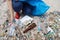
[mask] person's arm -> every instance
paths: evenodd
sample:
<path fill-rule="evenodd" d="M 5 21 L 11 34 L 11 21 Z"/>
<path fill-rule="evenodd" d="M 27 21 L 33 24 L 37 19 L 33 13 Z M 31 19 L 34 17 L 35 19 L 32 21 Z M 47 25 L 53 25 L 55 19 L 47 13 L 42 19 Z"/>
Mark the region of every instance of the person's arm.
<path fill-rule="evenodd" d="M 12 8 L 12 0 L 7 0 L 7 4 L 9 9 L 10 15 L 10 20 L 8 21 L 12 22 L 14 17 L 14 12 Z"/>

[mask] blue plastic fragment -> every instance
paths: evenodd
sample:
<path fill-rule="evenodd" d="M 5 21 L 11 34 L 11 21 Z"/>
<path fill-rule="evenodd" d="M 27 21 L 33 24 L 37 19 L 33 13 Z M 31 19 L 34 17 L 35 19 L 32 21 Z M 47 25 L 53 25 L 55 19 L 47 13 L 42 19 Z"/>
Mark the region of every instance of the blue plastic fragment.
<path fill-rule="evenodd" d="M 40 26 L 38 28 L 38 32 L 40 32 L 42 30 Z"/>

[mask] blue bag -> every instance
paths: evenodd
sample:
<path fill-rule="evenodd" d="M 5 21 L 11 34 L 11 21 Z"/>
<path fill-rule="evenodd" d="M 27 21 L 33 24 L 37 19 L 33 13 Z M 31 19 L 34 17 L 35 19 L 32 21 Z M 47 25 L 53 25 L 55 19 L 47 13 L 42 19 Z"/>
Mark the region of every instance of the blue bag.
<path fill-rule="evenodd" d="M 33 10 L 32 15 L 36 16 L 43 15 L 45 12 L 46 14 L 46 12 L 50 7 L 47 5 L 42 1 L 29 1 L 29 4 L 37 7 Z"/>

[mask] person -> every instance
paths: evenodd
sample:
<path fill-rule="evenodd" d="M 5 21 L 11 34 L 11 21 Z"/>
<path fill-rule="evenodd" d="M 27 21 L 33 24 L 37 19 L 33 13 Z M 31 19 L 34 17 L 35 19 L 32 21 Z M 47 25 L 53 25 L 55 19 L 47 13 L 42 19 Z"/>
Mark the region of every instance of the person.
<path fill-rule="evenodd" d="M 26 15 L 30 15 L 37 16 L 43 15 L 50 7 L 41 0 L 12 0 L 12 8 L 16 13 L 16 18 L 19 19 L 20 15 L 19 11 L 20 12 L 22 9 L 22 13 Z"/>
<path fill-rule="evenodd" d="M 30 5 L 26 0 L 12 0 L 12 6 L 14 10 L 18 15 L 19 16 L 21 14 L 19 13 L 22 9 L 22 13 L 26 15 L 31 15 L 32 12 L 35 6 Z M 17 16 L 15 17 L 19 19 L 19 17 L 17 17 Z"/>

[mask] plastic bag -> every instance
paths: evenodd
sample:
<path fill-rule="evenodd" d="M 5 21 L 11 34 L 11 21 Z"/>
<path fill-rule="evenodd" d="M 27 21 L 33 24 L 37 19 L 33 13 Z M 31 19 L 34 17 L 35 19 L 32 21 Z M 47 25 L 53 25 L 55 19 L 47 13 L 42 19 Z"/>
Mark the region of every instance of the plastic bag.
<path fill-rule="evenodd" d="M 29 4 L 33 6 L 35 6 L 37 7 L 33 10 L 32 15 L 39 16 L 39 15 L 43 15 L 49 8 L 49 6 L 42 1 L 30 1 Z"/>

